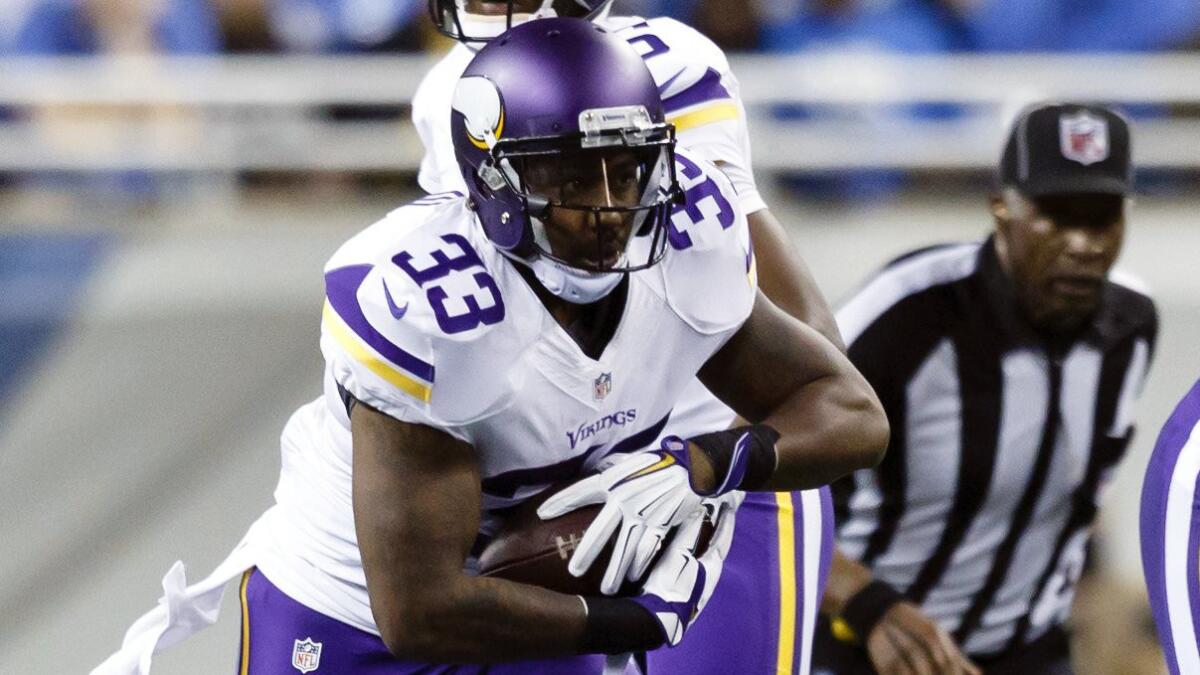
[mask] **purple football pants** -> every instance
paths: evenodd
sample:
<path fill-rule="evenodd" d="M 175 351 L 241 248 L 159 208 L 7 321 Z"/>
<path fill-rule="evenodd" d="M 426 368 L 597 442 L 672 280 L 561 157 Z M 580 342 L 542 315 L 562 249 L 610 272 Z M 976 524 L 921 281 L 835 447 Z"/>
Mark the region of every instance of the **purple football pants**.
<path fill-rule="evenodd" d="M 791 493 L 750 493 L 739 510 L 733 544 L 724 565 L 722 576 L 711 600 L 678 647 L 660 649 L 647 655 L 648 675 L 709 675 L 809 674 L 815 617 L 826 581 L 834 545 L 834 522 L 829 488 Z"/>
<path fill-rule="evenodd" d="M 398 661 L 390 653 L 380 638 L 319 613 L 292 599 L 276 587 L 256 568 L 247 573 L 241 584 L 243 621 L 238 675 L 296 675 L 307 672 L 341 675 L 572 675 L 603 672 L 605 658 L 599 654 L 543 661 L 490 665 L 434 665 Z"/>
<path fill-rule="evenodd" d="M 1140 532 L 1144 573 L 1150 601 L 1167 664 L 1172 675 L 1200 673 L 1200 544 L 1200 381 L 1184 398 L 1167 421 L 1158 438 L 1144 479 L 1140 512 Z"/>
<path fill-rule="evenodd" d="M 740 508 L 733 543 L 720 581 L 709 604 L 678 647 L 660 649 L 647 655 L 647 675 L 685 672 L 694 675 L 737 673 L 743 675 L 786 673 L 807 674 L 811 651 L 812 625 L 828 571 L 833 545 L 833 515 L 828 488 L 804 493 L 751 494 Z M 293 675 L 304 672 L 356 675 L 598 675 L 603 672 L 605 657 L 593 655 L 495 665 L 432 665 L 395 660 L 380 638 L 309 609 L 285 594 L 256 569 L 247 573 L 240 584 L 243 622 L 238 675 Z"/>

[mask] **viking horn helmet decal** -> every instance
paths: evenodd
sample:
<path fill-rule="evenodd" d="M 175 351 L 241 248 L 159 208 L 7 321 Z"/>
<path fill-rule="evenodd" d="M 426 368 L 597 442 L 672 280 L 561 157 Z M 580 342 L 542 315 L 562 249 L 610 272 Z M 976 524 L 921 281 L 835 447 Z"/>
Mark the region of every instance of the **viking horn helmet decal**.
<path fill-rule="evenodd" d="M 490 150 L 503 133 L 505 119 L 503 103 L 499 91 L 488 78 L 475 76 L 461 78 L 456 87 L 452 103 L 452 108 L 463 115 L 465 122 L 465 130 L 472 144 L 482 150 Z"/>

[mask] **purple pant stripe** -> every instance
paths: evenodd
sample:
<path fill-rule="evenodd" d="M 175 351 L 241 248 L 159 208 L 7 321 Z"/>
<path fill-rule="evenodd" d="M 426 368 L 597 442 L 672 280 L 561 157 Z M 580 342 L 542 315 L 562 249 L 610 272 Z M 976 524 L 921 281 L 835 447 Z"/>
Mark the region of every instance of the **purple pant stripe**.
<path fill-rule="evenodd" d="M 818 590 L 818 595 L 822 597 L 826 588 L 835 545 L 835 524 L 831 490 L 828 486 L 822 486 L 820 490 L 822 510 L 822 547 L 820 567 L 820 578 Z"/>

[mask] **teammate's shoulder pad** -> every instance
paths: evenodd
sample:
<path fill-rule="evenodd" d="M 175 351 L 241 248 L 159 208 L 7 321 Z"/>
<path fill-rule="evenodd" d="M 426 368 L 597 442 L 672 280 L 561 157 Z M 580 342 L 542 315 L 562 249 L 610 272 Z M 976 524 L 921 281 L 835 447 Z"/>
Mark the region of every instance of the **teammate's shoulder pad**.
<path fill-rule="evenodd" d="M 720 85 L 720 79 L 730 76 L 730 65 L 724 52 L 712 41 L 694 29 L 674 19 L 663 17 L 648 19 L 636 17 L 623 17 L 610 20 L 609 26 L 614 33 L 632 45 L 642 57 L 659 87 L 664 103 L 669 105 L 672 98 L 699 85 L 711 89 Z"/>
<path fill-rule="evenodd" d="M 660 37 L 667 44 L 671 51 L 661 57 L 668 60 L 700 62 L 724 72 L 729 69 L 729 61 L 723 50 L 713 41 L 695 28 L 670 17 L 657 17 L 646 20 L 648 31 Z"/>
<path fill-rule="evenodd" d="M 755 262 L 747 221 L 738 204 L 735 192 L 729 179 L 711 163 L 680 151 L 677 155 L 677 174 L 686 199 L 674 208 L 668 227 L 669 250 L 661 266 L 667 302 L 693 328 L 708 335 L 741 325 L 752 308 L 757 286 Z"/>

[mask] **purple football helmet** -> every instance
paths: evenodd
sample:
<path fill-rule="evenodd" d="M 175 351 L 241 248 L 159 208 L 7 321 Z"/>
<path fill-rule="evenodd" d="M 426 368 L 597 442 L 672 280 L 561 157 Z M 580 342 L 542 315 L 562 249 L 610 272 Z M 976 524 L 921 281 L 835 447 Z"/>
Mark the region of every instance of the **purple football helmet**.
<path fill-rule="evenodd" d="M 675 175 L 675 128 L 666 122 L 658 89 L 643 61 L 631 46 L 583 19 L 554 18 L 523 23 L 481 49 L 457 84 L 452 104 L 451 131 L 456 156 L 472 202 L 489 240 L 510 256 L 527 262 L 540 259 L 590 273 L 635 271 L 654 264 L 665 254 L 667 221 L 681 193 Z M 528 173 L 550 162 L 569 169 L 583 165 L 626 166 L 627 200 L 619 205 L 574 202 L 564 193 L 541 192 Z M 552 211 L 583 213 L 591 224 L 597 245 L 607 245 L 605 252 L 584 263 L 556 253 L 546 229 Z M 625 234 L 604 238 L 602 220 L 627 223 Z"/>
<path fill-rule="evenodd" d="M 604 17 L 611 8 L 612 0 L 428 0 L 429 12 L 438 31 L 452 38 L 465 42 L 486 42 L 513 27 L 531 19 L 554 17 L 568 17 L 594 20 Z M 473 1 L 480 11 L 469 11 L 468 6 Z"/>

